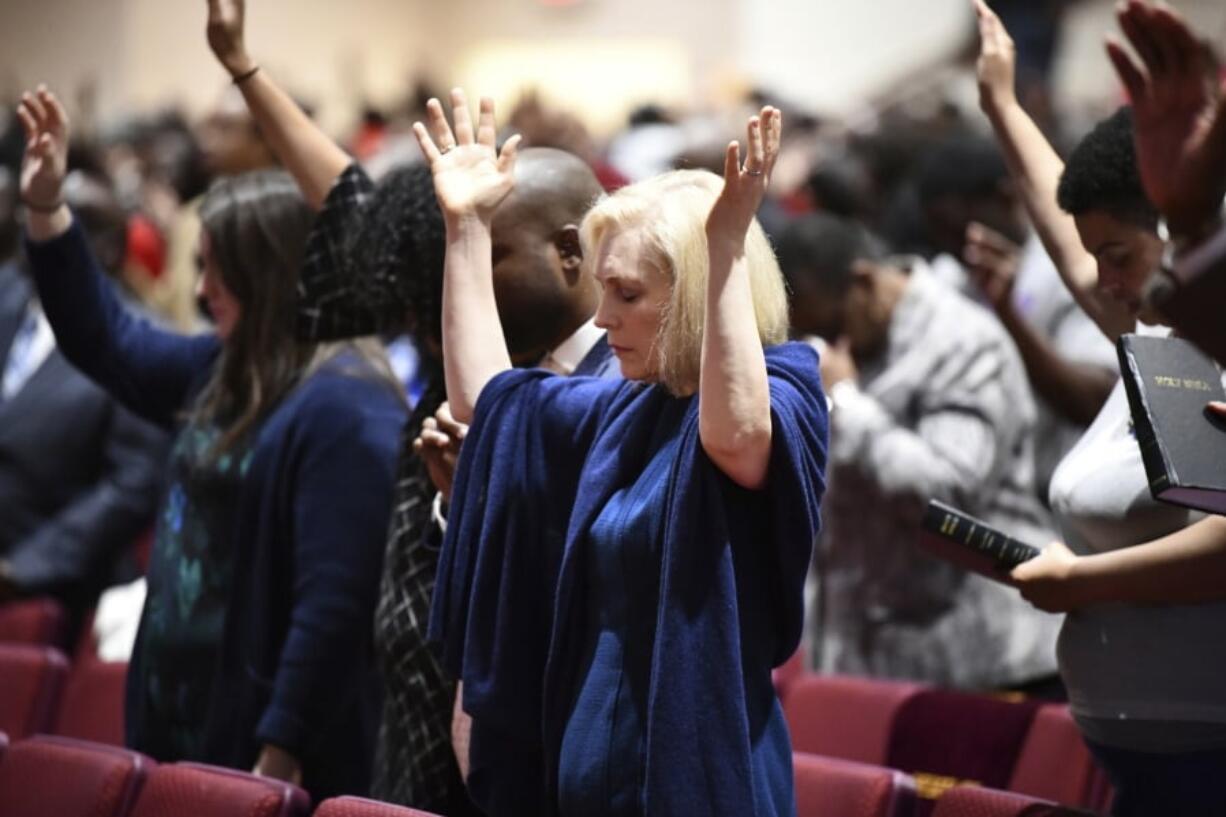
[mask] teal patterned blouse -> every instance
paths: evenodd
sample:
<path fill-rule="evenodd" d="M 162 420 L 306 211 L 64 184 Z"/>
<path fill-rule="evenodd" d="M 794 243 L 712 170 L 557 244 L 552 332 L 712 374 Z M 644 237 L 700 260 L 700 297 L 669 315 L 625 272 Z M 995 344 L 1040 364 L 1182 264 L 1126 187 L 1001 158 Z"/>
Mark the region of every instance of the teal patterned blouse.
<path fill-rule="evenodd" d="M 216 427 L 187 426 L 177 435 L 171 455 L 169 484 L 157 525 L 148 573 L 148 594 L 136 659 L 142 664 L 148 683 L 139 704 L 146 711 L 128 720 L 143 730 L 136 744 L 164 761 L 201 758 L 203 751 L 203 725 L 207 716 L 212 682 L 222 641 L 234 559 L 234 522 L 241 485 L 251 461 L 252 448 L 245 443 L 212 461 L 208 456 L 220 433 Z"/>

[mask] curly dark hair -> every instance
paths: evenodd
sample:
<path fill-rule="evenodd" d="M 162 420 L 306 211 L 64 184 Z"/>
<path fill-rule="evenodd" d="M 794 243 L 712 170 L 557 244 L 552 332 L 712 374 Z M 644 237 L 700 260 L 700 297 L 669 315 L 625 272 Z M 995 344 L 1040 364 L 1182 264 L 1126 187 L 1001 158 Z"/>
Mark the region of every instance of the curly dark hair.
<path fill-rule="evenodd" d="M 362 274 L 354 276 L 355 294 L 365 309 L 384 316 L 383 326 L 402 325 L 417 341 L 438 343 L 441 338 L 441 310 L 443 269 L 445 250 L 445 224 L 435 195 L 431 170 L 422 163 L 395 169 L 380 181 L 358 224 L 350 233 L 348 258 Z"/>
<path fill-rule="evenodd" d="M 1083 138 L 1070 155 L 1058 185 L 1057 200 L 1063 211 L 1075 216 L 1094 210 L 1103 211 L 1121 220 L 1152 230 L 1156 229 L 1159 215 L 1144 191 L 1137 166 L 1133 135 L 1133 120 L 1131 107 L 1123 106 L 1109 117 L 1101 121 Z"/>

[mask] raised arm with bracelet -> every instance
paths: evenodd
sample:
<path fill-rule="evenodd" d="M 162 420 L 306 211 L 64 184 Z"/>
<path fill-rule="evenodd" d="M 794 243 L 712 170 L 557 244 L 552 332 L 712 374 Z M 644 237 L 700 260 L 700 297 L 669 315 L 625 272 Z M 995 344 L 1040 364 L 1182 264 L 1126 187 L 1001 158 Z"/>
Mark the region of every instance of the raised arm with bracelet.
<path fill-rule="evenodd" d="M 241 91 L 252 116 L 273 152 L 294 178 L 311 207 L 318 211 L 336 179 L 352 161 L 351 157 L 323 132 L 298 105 L 249 54 L 245 38 L 245 0 L 208 0 L 207 38 L 213 53 Z"/>

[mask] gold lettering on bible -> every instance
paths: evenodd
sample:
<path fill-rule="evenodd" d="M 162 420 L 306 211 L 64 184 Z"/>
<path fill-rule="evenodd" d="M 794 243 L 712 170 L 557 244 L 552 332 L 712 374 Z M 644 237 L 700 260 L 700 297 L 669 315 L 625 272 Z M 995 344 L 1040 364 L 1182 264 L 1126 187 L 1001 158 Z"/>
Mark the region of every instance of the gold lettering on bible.
<path fill-rule="evenodd" d="M 1154 379 L 1157 386 L 1169 388 L 1180 388 L 1192 390 L 1210 392 L 1212 388 L 1209 383 L 1201 379 L 1189 378 L 1180 378 L 1168 376 L 1155 376 Z"/>

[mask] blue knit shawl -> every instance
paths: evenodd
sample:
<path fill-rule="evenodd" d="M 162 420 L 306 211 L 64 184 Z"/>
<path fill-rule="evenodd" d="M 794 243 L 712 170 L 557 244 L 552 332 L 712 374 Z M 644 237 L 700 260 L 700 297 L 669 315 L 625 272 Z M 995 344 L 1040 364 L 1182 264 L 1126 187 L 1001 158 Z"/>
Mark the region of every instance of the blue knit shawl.
<path fill-rule="evenodd" d="M 581 653 L 576 612 L 582 609 L 584 546 L 589 528 L 614 491 L 632 482 L 642 468 L 649 438 L 671 396 L 661 386 L 515 370 L 496 376 L 481 394 L 458 468 L 433 603 L 430 635 L 441 644 L 444 666 L 464 682 L 464 708 L 472 717 L 470 793 L 487 814 L 554 814 L 557 757 Z M 773 441 L 767 486 L 762 492 L 741 489 L 711 463 L 698 440 L 698 399 L 692 396 L 681 420 L 679 452 L 669 474 L 661 556 L 661 581 L 647 714 L 646 815 L 772 815 L 793 813 L 790 750 L 769 671 L 789 657 L 799 642 L 803 616 L 803 589 L 825 485 L 827 414 L 814 351 L 793 342 L 767 350 Z"/>

